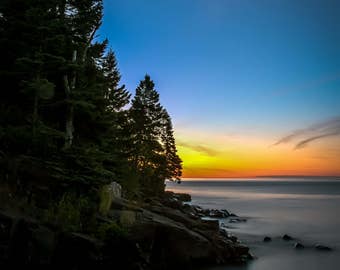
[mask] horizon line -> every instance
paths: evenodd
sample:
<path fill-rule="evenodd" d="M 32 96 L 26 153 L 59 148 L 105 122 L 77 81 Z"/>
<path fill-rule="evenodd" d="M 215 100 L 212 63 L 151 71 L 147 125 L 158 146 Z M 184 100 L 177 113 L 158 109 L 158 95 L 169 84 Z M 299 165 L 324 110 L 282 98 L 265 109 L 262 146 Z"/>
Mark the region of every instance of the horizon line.
<path fill-rule="evenodd" d="M 340 179 L 340 175 L 260 175 L 256 176 L 249 176 L 223 177 L 184 177 L 180 179 L 185 180 L 214 180 L 241 179 L 247 179 L 266 178 L 303 178 L 307 177 L 312 178 L 336 178 Z"/>

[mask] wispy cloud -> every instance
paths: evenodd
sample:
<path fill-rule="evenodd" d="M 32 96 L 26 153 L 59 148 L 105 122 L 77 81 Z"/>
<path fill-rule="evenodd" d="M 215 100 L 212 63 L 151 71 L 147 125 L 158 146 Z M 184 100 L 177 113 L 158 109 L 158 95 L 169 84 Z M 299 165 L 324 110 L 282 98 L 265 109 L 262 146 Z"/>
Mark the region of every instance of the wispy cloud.
<path fill-rule="evenodd" d="M 286 136 L 283 137 L 273 144 L 274 146 L 280 144 L 287 143 L 295 141 L 295 149 L 300 149 L 308 146 L 311 142 L 333 136 L 340 136 L 340 116 L 338 116 L 316 124 L 303 129 L 296 130 Z"/>
<path fill-rule="evenodd" d="M 189 143 L 181 141 L 177 141 L 177 145 L 180 146 L 188 148 L 197 152 L 200 152 L 206 154 L 210 156 L 215 156 L 220 152 L 212 148 L 205 145 Z"/>

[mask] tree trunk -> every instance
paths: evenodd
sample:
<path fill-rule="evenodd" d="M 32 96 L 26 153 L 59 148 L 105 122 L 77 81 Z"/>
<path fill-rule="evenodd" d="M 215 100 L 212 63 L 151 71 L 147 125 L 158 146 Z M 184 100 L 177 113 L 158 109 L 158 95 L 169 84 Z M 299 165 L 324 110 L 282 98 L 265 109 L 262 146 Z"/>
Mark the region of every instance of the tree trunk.
<path fill-rule="evenodd" d="M 74 89 L 75 89 L 76 83 L 76 72 L 73 72 L 71 80 L 71 84 L 67 75 L 64 75 L 64 83 L 65 91 L 67 106 L 68 106 L 67 111 L 66 119 L 65 132 L 65 138 L 64 149 L 68 149 L 72 146 L 73 142 L 74 124 L 73 118 L 74 120 L 74 106 L 71 99 L 71 94 Z M 77 50 L 74 50 L 72 58 L 72 63 L 76 63 L 77 59 Z"/>
<path fill-rule="evenodd" d="M 64 148 L 67 149 L 71 147 L 73 142 L 73 137 L 74 127 L 73 123 L 74 115 L 74 106 L 71 104 L 70 104 L 68 109 L 66 122 L 65 139 L 65 143 Z"/>
<path fill-rule="evenodd" d="M 73 142 L 74 126 L 74 106 L 71 99 L 71 94 L 74 90 L 76 86 L 76 83 L 77 75 L 74 71 L 71 78 L 68 77 L 68 75 L 64 75 L 64 85 L 66 97 L 67 106 L 68 106 L 66 119 L 65 134 L 65 138 L 64 149 L 68 149 L 72 146 Z M 100 23 L 98 23 L 94 28 L 88 40 L 88 41 L 85 45 L 84 51 L 82 56 L 79 57 L 82 65 L 84 64 L 87 56 L 87 53 L 88 49 L 91 45 L 92 39 L 93 41 L 94 36 L 100 25 Z M 77 50 L 74 50 L 72 58 L 72 63 L 76 63 L 77 61 L 77 54 L 78 54 Z"/>
<path fill-rule="evenodd" d="M 36 92 L 34 97 L 34 101 L 33 116 L 33 122 L 32 120 L 33 128 L 33 136 L 34 140 L 36 138 L 36 134 L 38 119 L 38 93 Z"/>

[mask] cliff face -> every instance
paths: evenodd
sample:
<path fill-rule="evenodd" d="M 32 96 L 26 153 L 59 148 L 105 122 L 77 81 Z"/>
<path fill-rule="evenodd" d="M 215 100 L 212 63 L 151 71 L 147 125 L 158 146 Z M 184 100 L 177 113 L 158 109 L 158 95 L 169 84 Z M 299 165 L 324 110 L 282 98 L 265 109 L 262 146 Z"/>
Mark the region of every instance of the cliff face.
<path fill-rule="evenodd" d="M 251 257 L 248 252 L 248 248 L 240 244 L 235 237 L 229 237 L 227 233 L 219 228 L 218 220 L 203 220 L 199 217 L 197 209 L 193 206 L 184 205 L 176 194 L 168 194 L 163 200 L 154 200 L 141 206 L 120 198 L 115 198 L 106 217 L 98 216 L 98 223 L 110 230 L 105 230 L 105 236 L 101 237 L 71 232 L 61 232 L 29 218 L 0 212 L 0 263 L 5 264 L 41 264 L 69 269 L 78 269 L 85 266 L 94 265 L 98 268 L 110 265 L 118 269 L 168 269 L 181 268 L 194 269 L 198 266 L 246 262 Z M 117 231 L 116 224 L 123 228 L 123 232 Z"/>

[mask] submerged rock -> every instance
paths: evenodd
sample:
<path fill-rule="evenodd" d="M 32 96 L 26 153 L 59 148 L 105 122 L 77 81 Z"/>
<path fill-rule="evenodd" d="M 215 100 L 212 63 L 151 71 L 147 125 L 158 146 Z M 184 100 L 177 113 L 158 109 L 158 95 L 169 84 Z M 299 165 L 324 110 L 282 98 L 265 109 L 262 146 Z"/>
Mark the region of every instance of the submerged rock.
<path fill-rule="evenodd" d="M 233 218 L 229 220 L 229 223 L 240 223 L 245 222 L 248 220 L 244 218 Z"/>
<path fill-rule="evenodd" d="M 297 249 L 304 249 L 305 248 L 304 245 L 298 242 L 297 241 L 294 245 L 294 248 Z"/>
<path fill-rule="evenodd" d="M 294 238 L 286 234 L 284 235 L 283 235 L 282 239 L 286 241 L 290 241 L 295 239 Z"/>
<path fill-rule="evenodd" d="M 272 241 L 271 237 L 265 236 L 263 240 L 263 242 L 271 242 Z"/>
<path fill-rule="evenodd" d="M 332 251 L 332 247 L 331 249 L 330 247 L 318 244 L 316 244 L 315 247 L 315 249 L 323 251 Z"/>

